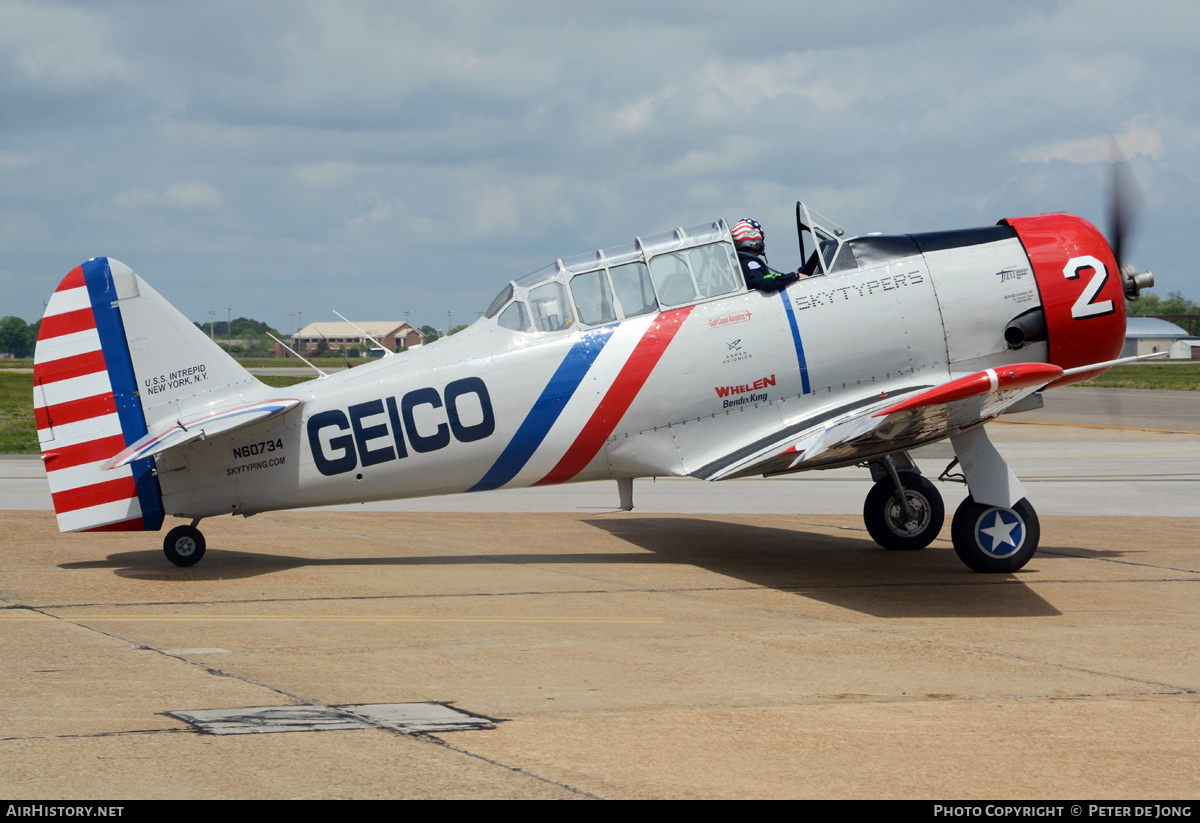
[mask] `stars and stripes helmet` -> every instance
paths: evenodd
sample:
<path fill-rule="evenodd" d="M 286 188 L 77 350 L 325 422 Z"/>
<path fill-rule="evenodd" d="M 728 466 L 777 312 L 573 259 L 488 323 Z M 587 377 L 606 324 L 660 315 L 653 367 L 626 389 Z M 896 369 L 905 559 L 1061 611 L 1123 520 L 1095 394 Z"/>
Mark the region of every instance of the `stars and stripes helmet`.
<path fill-rule="evenodd" d="M 731 232 L 736 248 L 760 253 L 765 249 L 764 234 L 761 224 L 757 221 L 752 219 L 743 219 L 735 225 Z"/>

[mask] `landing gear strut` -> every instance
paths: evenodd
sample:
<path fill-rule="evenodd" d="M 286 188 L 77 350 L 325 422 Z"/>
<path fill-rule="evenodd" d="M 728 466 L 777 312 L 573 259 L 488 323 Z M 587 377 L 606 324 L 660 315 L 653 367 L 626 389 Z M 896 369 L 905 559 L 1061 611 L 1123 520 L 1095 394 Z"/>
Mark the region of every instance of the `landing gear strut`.
<path fill-rule="evenodd" d="M 200 561 L 204 555 L 206 548 L 205 540 L 202 534 L 196 527 L 197 519 L 190 525 L 184 525 L 178 526 L 169 531 L 164 540 L 163 550 L 168 560 L 177 566 L 186 567 L 194 565 Z"/>
<path fill-rule="evenodd" d="M 944 522 L 944 506 L 940 493 L 930 481 L 914 471 L 898 471 L 890 456 L 872 467 L 873 474 L 880 475 L 865 499 L 863 514 L 867 530 L 878 545 L 889 550 L 917 550 L 925 548 L 936 538 Z"/>

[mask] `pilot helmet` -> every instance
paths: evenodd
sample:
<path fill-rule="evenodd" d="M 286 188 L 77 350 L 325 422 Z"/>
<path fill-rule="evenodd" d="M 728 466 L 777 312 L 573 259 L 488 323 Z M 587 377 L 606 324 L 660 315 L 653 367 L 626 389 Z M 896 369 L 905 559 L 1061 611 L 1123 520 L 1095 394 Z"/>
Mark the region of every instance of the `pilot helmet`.
<path fill-rule="evenodd" d="M 758 221 L 751 219 L 743 219 L 735 225 L 731 233 L 737 249 L 760 253 L 764 252 L 764 233 L 761 225 Z"/>

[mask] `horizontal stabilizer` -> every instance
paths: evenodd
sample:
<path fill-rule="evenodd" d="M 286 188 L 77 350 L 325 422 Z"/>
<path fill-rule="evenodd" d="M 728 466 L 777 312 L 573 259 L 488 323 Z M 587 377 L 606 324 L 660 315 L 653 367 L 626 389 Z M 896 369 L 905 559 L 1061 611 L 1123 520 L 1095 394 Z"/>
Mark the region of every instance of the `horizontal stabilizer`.
<path fill-rule="evenodd" d="M 206 415 L 187 421 L 180 421 L 163 431 L 150 433 L 111 458 L 99 464 L 102 470 L 111 470 L 154 455 L 197 439 L 207 439 L 280 414 L 298 405 L 301 401 L 291 397 L 264 401 Z"/>

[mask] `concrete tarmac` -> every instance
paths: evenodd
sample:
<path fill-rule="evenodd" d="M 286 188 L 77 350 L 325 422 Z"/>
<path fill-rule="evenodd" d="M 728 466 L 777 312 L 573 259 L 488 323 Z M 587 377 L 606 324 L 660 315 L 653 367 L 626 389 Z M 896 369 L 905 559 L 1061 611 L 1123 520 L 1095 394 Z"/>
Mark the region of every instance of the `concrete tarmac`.
<path fill-rule="evenodd" d="M 1041 549 L 1020 574 L 992 576 L 968 572 L 950 547 L 949 527 L 922 553 L 883 552 L 870 541 L 857 514 L 867 487 L 858 470 L 719 484 L 638 481 L 635 513 L 616 512 L 613 483 L 469 496 L 347 510 L 288 512 L 204 521 L 210 554 L 191 570 L 172 567 L 161 555 L 159 534 L 59 535 L 51 512 L 37 504 L 36 463 L 0 460 L 0 684 L 0 794 L 32 798 L 722 798 L 744 797 L 1134 799 L 1193 798 L 1200 786 L 1200 616 L 1196 489 L 1200 473 L 1200 395 L 1156 392 L 1144 421 L 1124 393 L 1085 398 L 988 427 L 1042 514 Z M 349 729 L 206 734 L 169 712 L 280 707 L 362 721 L 362 704 L 445 703 L 482 719 L 485 729 L 407 733 L 397 723 L 369 719 Z M 935 477 L 948 459 L 937 445 L 920 455 L 921 468 Z M 951 514 L 957 487 L 943 487 Z"/>

